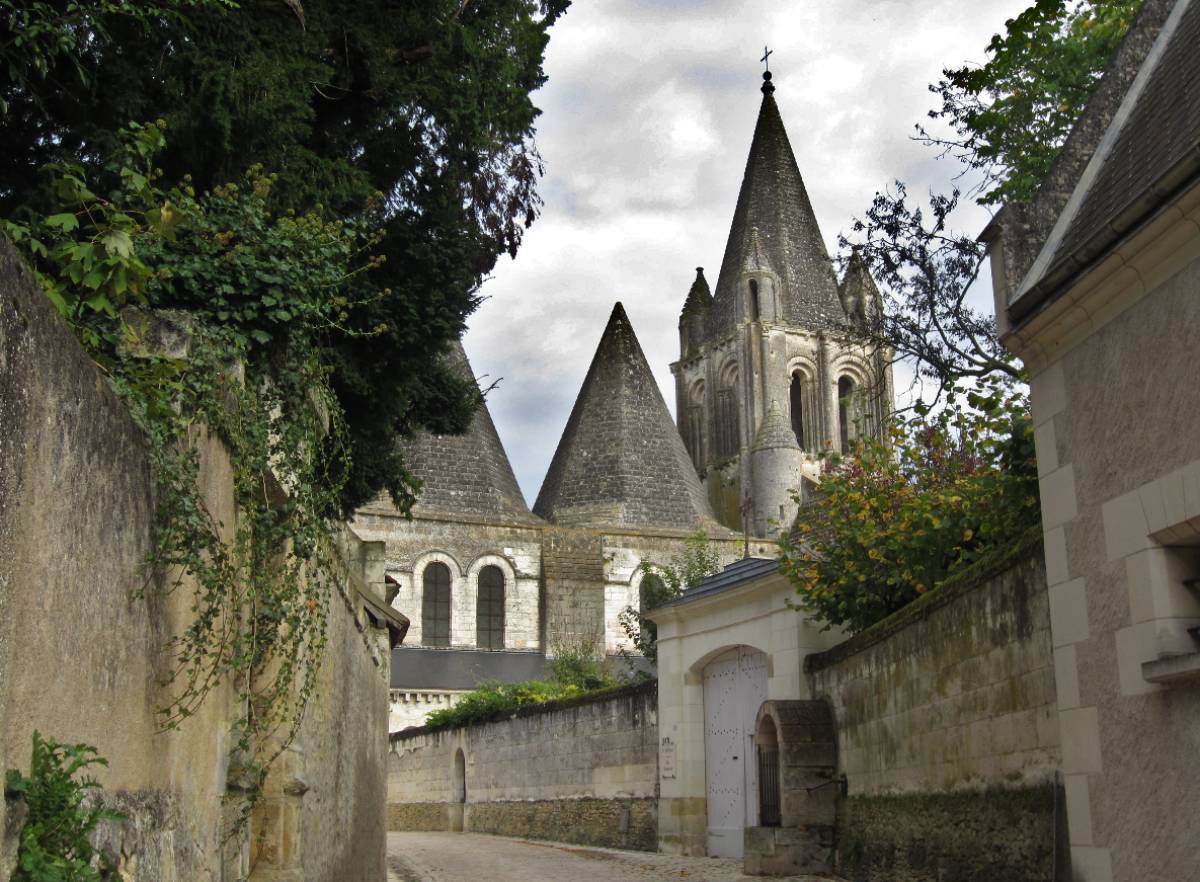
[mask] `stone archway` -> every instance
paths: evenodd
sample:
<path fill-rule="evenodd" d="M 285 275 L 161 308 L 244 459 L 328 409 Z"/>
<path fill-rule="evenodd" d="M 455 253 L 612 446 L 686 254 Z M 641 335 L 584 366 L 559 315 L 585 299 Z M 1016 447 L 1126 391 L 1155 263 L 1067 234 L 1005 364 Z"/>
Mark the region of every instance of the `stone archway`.
<path fill-rule="evenodd" d="M 842 791 L 845 779 L 836 777 L 836 738 L 830 706 L 824 701 L 777 700 L 763 702 L 757 713 L 754 727 L 756 751 L 762 772 L 755 798 L 760 808 L 761 824 L 745 830 L 745 872 L 750 875 L 781 875 L 824 874 L 830 871 L 837 800 Z"/>
<path fill-rule="evenodd" d="M 465 818 L 467 791 L 465 754 L 461 747 L 455 751 L 453 763 L 452 794 L 453 800 L 449 806 L 449 827 L 452 832 L 462 832 L 465 828 Z"/>

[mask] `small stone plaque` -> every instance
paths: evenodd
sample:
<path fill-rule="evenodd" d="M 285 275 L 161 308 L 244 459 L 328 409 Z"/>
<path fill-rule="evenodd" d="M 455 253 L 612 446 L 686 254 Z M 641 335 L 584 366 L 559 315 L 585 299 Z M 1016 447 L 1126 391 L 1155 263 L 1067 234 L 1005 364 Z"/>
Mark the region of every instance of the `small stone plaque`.
<path fill-rule="evenodd" d="M 674 779 L 676 776 L 676 744 L 668 737 L 663 737 L 660 750 L 660 759 L 661 777 L 665 779 Z"/>

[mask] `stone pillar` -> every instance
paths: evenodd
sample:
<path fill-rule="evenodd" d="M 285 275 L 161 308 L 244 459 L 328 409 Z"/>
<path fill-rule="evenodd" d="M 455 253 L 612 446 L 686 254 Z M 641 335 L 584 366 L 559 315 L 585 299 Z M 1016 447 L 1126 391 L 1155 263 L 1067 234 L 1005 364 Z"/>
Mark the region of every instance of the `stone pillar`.
<path fill-rule="evenodd" d="M 839 428 L 837 416 L 837 378 L 833 375 L 832 354 L 827 338 L 822 334 L 818 339 L 818 353 L 819 359 L 817 383 L 818 383 L 820 411 L 820 430 L 819 447 L 823 449 L 826 441 L 836 447 Z"/>

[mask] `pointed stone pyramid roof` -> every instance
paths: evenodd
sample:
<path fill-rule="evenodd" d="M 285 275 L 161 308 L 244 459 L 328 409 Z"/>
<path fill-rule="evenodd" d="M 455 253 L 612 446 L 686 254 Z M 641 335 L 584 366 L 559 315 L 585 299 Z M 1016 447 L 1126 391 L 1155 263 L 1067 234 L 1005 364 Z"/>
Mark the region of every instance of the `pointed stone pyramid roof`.
<path fill-rule="evenodd" d="M 756 450 L 779 449 L 800 449 L 794 433 L 783 416 L 780 406 L 776 400 L 772 400 L 758 430 L 752 449 Z"/>
<path fill-rule="evenodd" d="M 681 314 L 681 320 L 685 316 L 695 313 L 706 313 L 711 306 L 713 298 L 707 281 L 703 273 L 703 267 L 696 267 L 697 275 L 687 295 Z"/>
<path fill-rule="evenodd" d="M 617 302 L 603 334 L 533 509 L 536 514 L 558 524 L 597 527 L 658 527 L 689 530 L 699 526 L 718 530 L 700 481 L 673 422 L 622 305 Z"/>
<path fill-rule="evenodd" d="M 709 337 L 724 336 L 733 330 L 740 273 L 754 264 L 770 267 L 781 279 L 783 319 L 814 329 L 842 326 L 846 322 L 838 296 L 836 278 L 778 108 L 768 74 L 764 74 L 763 98 L 718 280 L 708 326 Z"/>
<path fill-rule="evenodd" d="M 459 435 L 439 435 L 423 432 L 403 444 L 405 462 L 411 473 L 422 481 L 423 487 L 413 511 L 414 517 L 431 516 L 465 517 L 474 520 L 536 523 L 537 519 L 529 511 L 485 402 L 481 402 L 466 433 Z M 444 356 L 464 377 L 475 377 L 460 341 L 455 341 Z"/>
<path fill-rule="evenodd" d="M 844 311 L 852 321 L 863 322 L 870 318 L 875 318 L 882 310 L 882 297 L 859 251 L 856 247 L 852 252 L 845 275 L 839 286 L 839 294 Z"/>

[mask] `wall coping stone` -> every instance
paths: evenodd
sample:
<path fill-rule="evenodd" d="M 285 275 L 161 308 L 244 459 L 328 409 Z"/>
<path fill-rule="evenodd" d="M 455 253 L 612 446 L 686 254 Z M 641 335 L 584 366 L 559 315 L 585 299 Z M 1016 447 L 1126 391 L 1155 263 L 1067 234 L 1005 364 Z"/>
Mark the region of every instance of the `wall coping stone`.
<path fill-rule="evenodd" d="M 412 727 L 390 734 L 389 740 L 392 745 L 420 736 L 435 734 L 560 711 L 629 696 L 657 696 L 658 679 L 651 679 L 647 681 L 602 688 L 576 696 L 520 706 L 513 711 L 503 711 L 489 718 L 458 725 L 435 728 L 428 726 Z"/>
<path fill-rule="evenodd" d="M 996 577 L 1031 560 L 1043 558 L 1041 522 L 1033 525 L 1010 546 L 996 550 L 982 557 L 963 570 L 949 577 L 933 589 L 894 613 L 828 650 L 807 656 L 804 662 L 805 673 L 816 673 L 886 640 L 959 598 L 976 590 Z"/>

